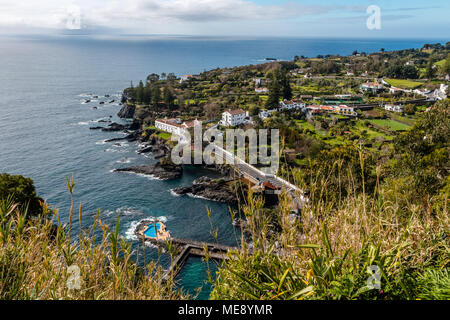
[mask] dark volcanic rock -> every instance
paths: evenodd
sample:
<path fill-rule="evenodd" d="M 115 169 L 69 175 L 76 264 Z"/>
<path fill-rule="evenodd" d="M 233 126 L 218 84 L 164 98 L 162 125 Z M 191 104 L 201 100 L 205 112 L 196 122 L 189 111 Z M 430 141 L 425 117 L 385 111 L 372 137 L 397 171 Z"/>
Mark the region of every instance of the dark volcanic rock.
<path fill-rule="evenodd" d="M 154 156 L 156 160 L 157 159 L 163 158 L 167 155 L 166 154 L 164 150 L 159 150 L 158 152 L 154 152 Z"/>
<path fill-rule="evenodd" d="M 128 129 L 131 130 L 139 130 L 141 128 L 142 124 L 139 120 L 136 119 L 135 118 L 129 126 Z"/>
<path fill-rule="evenodd" d="M 130 119 L 134 117 L 135 111 L 135 107 L 134 105 L 130 105 L 125 103 L 122 107 L 120 111 L 118 112 L 118 116 L 121 118 L 125 118 Z"/>
<path fill-rule="evenodd" d="M 142 137 L 142 133 L 139 129 L 138 131 L 135 131 L 128 134 L 125 138 L 128 142 L 134 142 L 138 140 Z"/>
<path fill-rule="evenodd" d="M 129 128 L 129 126 L 128 125 L 124 125 L 113 122 L 105 128 L 103 128 L 100 130 L 107 132 L 112 132 L 124 130 Z"/>
<path fill-rule="evenodd" d="M 174 165 L 164 164 L 156 163 L 158 164 L 152 165 L 134 166 L 132 167 L 116 169 L 115 172 L 130 172 L 139 174 L 150 175 L 160 179 L 166 180 L 180 178 L 182 175 L 182 167 Z"/>
<path fill-rule="evenodd" d="M 122 138 L 114 138 L 105 140 L 105 143 L 113 142 L 117 141 L 121 141 L 127 139 L 124 137 L 120 137 Z"/>
<path fill-rule="evenodd" d="M 173 189 L 172 191 L 180 195 L 185 195 L 185 194 L 203 198 L 215 201 L 229 203 L 236 203 L 237 199 L 236 195 L 232 192 L 229 186 L 225 181 L 221 180 L 213 180 L 207 177 L 203 177 L 198 179 L 197 179 L 191 187 L 186 187 Z"/>
<path fill-rule="evenodd" d="M 152 151 L 153 149 L 153 147 L 151 146 L 145 146 L 147 147 L 143 147 L 136 152 L 140 154 L 147 153 L 148 153 Z"/>
<path fill-rule="evenodd" d="M 93 130 L 97 130 L 104 129 L 104 127 L 98 126 L 96 127 L 91 127 L 88 129 Z"/>

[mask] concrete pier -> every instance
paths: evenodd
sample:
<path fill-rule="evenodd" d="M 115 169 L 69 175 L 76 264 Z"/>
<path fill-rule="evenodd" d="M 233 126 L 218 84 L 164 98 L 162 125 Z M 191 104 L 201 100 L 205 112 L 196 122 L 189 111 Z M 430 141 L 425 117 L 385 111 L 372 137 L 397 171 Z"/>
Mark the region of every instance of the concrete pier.
<path fill-rule="evenodd" d="M 229 258 L 228 253 L 229 251 L 239 249 L 236 247 L 228 246 L 212 243 L 197 241 L 188 239 L 172 238 L 167 242 L 150 238 L 146 238 L 145 240 L 159 246 L 167 247 L 167 243 L 170 242 L 176 247 L 179 252 L 174 258 L 170 266 L 166 272 L 163 279 L 166 281 L 171 277 L 175 277 L 181 269 L 187 259 L 191 256 L 204 257 L 208 256 L 210 259 L 219 260 L 225 260 Z"/>

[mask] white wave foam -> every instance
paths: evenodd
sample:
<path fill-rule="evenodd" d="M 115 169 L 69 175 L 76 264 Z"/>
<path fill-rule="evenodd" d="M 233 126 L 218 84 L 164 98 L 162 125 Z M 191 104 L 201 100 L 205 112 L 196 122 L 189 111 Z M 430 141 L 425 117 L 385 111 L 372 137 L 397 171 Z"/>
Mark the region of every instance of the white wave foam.
<path fill-rule="evenodd" d="M 173 189 L 171 189 L 169 190 L 172 195 L 172 196 L 176 197 L 180 197 L 181 195 L 174 192 Z"/>
<path fill-rule="evenodd" d="M 117 148 L 126 147 L 127 147 L 130 145 L 126 143 L 119 143 L 117 144 L 112 145 Z"/>
<path fill-rule="evenodd" d="M 149 180 L 156 180 L 163 181 L 164 179 L 159 178 L 151 174 L 147 174 L 137 173 L 138 176 L 144 177 L 148 179 Z"/>
<path fill-rule="evenodd" d="M 123 150 L 119 148 L 110 148 L 103 150 L 106 152 L 112 152 L 123 153 L 127 151 L 125 150 Z"/>
<path fill-rule="evenodd" d="M 134 160 L 136 159 L 134 158 L 126 158 L 118 160 L 117 159 L 116 163 L 125 164 L 130 163 Z"/>
<path fill-rule="evenodd" d="M 98 145 L 103 145 L 107 143 L 106 140 L 101 140 L 103 141 L 99 141 L 94 144 Z"/>
<path fill-rule="evenodd" d="M 149 180 L 157 180 L 162 181 L 166 179 L 162 179 L 150 174 L 137 173 L 129 171 L 119 171 L 119 173 L 135 174 L 135 175 L 146 178 Z M 114 169 L 109 172 L 118 172 Z"/>
<path fill-rule="evenodd" d="M 201 196 L 195 195 L 191 193 L 187 193 L 186 195 L 188 195 L 190 197 L 200 199 L 211 201 L 218 202 L 217 200 L 211 199 Z"/>

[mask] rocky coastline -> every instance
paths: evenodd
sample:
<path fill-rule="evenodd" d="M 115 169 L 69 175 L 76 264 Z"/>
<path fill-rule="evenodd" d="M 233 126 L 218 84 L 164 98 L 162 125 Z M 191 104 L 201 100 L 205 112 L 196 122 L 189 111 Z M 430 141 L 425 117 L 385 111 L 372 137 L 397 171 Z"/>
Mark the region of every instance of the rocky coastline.
<path fill-rule="evenodd" d="M 118 113 L 118 117 L 124 119 L 132 119 L 132 122 L 128 124 L 121 124 L 114 122 L 110 122 L 105 126 L 90 127 L 91 130 L 97 130 L 105 132 L 122 132 L 127 135 L 123 137 L 111 138 L 104 142 L 111 143 L 121 141 L 136 142 L 140 144 L 136 153 L 141 154 L 152 153 L 154 158 L 159 160 L 156 164 L 135 166 L 114 169 L 113 172 L 123 172 L 140 174 L 163 180 L 171 180 L 180 178 L 183 173 L 183 166 L 173 164 L 170 160 L 171 147 L 167 143 L 167 141 L 157 136 L 155 129 L 149 128 L 143 129 L 143 120 L 137 115 L 135 106 L 129 102 L 125 92 L 121 99 L 122 107 Z M 238 201 L 229 184 L 230 178 L 233 174 L 233 170 L 230 166 L 224 165 L 202 165 L 202 167 L 219 173 L 223 179 L 212 179 L 208 177 L 202 177 L 193 182 L 192 186 L 176 188 L 171 191 L 178 195 L 187 195 L 224 203 L 234 204 Z"/>
<path fill-rule="evenodd" d="M 188 187 L 184 187 L 172 189 L 172 192 L 179 195 L 187 195 L 201 198 L 214 201 L 233 204 L 237 203 L 238 200 L 235 193 L 233 193 L 229 185 L 229 182 L 225 179 L 212 179 L 206 176 L 204 176 L 194 181 L 192 186 Z"/>
<path fill-rule="evenodd" d="M 158 179 L 164 180 L 168 180 L 180 178 L 182 175 L 183 170 L 181 166 L 177 166 L 172 164 L 163 164 L 159 162 L 157 164 L 153 165 L 132 166 L 130 167 L 115 169 L 114 172 L 129 172 L 133 173 L 146 175 L 151 176 Z"/>

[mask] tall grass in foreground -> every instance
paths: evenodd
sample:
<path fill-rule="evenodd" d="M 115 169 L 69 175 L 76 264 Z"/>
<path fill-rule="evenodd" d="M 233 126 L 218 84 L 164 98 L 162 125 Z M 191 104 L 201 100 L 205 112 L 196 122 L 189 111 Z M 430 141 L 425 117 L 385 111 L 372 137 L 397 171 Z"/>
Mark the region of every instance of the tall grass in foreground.
<path fill-rule="evenodd" d="M 292 215 L 289 195 L 283 194 L 274 218 L 269 218 L 261 200 L 250 195 L 241 209 L 247 218 L 252 236 L 251 246 L 244 245 L 242 250 L 233 254 L 219 271 L 212 295 L 212 299 L 450 299 L 449 265 L 450 261 L 449 238 L 448 192 L 432 198 L 414 199 L 405 191 L 409 186 L 399 185 L 399 181 L 387 181 L 381 186 L 378 178 L 374 193 L 356 192 L 357 187 L 351 183 L 339 185 L 338 190 L 345 187 L 346 195 L 326 202 L 328 172 L 315 172 L 313 178 L 322 177 L 321 179 L 310 179 L 307 184 L 300 172 L 293 172 L 294 182 L 316 198 L 307 203 L 300 215 Z M 375 265 L 379 272 L 381 289 L 374 289 L 367 280 L 376 275 L 369 269 Z M 341 173 L 350 177 L 347 181 L 351 181 L 351 171 Z"/>
<path fill-rule="evenodd" d="M 102 223 L 98 213 L 91 228 L 87 229 L 72 230 L 73 202 L 70 212 L 70 223 L 66 226 L 61 225 L 58 213 L 54 213 L 58 225 L 45 218 L 49 212 L 48 206 L 44 204 L 42 217 L 35 219 L 26 219 L 27 211 L 22 212 L 11 199 L 0 200 L 0 299 L 174 299 L 182 297 L 181 293 L 174 292 L 174 280 L 162 281 L 163 269 L 154 262 L 149 263 L 144 271 L 131 260 L 133 252 L 129 243 L 119 236 L 119 218 L 114 228 L 110 228 Z M 102 237 L 97 239 L 95 230 L 101 230 Z M 78 235 L 75 241 L 70 237 L 75 231 Z M 68 181 L 69 192 L 73 187 L 73 181 Z M 80 205 L 78 216 L 81 222 L 82 210 Z"/>

